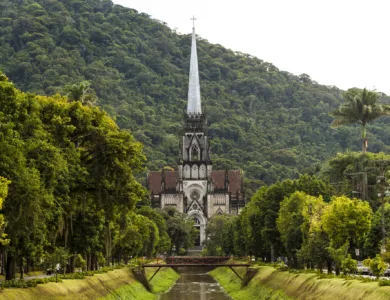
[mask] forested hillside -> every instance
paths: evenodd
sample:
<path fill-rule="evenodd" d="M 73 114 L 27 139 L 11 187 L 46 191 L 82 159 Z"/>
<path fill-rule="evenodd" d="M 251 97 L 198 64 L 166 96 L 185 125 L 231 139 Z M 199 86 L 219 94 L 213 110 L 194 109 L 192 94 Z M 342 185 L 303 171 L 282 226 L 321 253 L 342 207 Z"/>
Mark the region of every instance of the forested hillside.
<path fill-rule="evenodd" d="M 137 140 L 143 143 L 149 169 L 157 169 L 167 165 L 175 166 L 179 150 L 178 145 L 183 113 L 186 103 L 190 49 L 190 35 L 181 35 L 170 29 L 162 22 L 134 10 L 115 5 L 110 0 L 17 0 L 0 0 L 0 68 L 21 90 L 46 95 L 58 93 L 64 94 L 70 85 L 87 80 L 98 97 L 98 104 L 115 118 L 120 127 L 131 129 Z M 341 103 L 341 92 L 338 88 L 319 85 L 307 75 L 295 76 L 257 58 L 212 44 L 199 37 L 198 49 L 202 102 L 208 116 L 209 132 L 212 139 L 212 158 L 217 168 L 239 167 L 245 170 L 247 177 L 270 183 L 283 178 L 296 178 L 299 173 L 311 172 L 324 160 L 345 149 L 360 150 L 360 128 L 346 127 L 334 130 L 329 127 L 332 119 L 328 113 Z M 390 151 L 390 119 L 381 119 L 368 127 L 369 151 Z"/>

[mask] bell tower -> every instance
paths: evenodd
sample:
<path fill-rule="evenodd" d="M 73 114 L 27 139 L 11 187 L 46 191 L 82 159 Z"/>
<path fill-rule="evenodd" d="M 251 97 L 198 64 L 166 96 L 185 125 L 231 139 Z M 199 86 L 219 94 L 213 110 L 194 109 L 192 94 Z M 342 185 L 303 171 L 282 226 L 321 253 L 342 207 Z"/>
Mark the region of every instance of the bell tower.
<path fill-rule="evenodd" d="M 237 214 L 245 207 L 245 194 L 243 188 L 243 175 L 240 169 L 226 170 L 214 170 L 210 155 L 210 145 L 205 111 L 202 110 L 198 66 L 195 26 L 193 26 L 192 35 L 187 108 L 184 113 L 182 130 L 180 134 L 180 150 L 178 160 L 178 170 L 150 171 L 147 177 L 147 185 L 151 195 L 151 203 L 153 207 L 163 208 L 169 206 L 173 206 L 180 212 L 187 213 L 188 217 L 194 219 L 194 225 L 199 233 L 195 242 L 196 249 L 193 251 L 199 251 L 206 241 L 206 228 L 208 220 L 216 214 Z M 193 23 L 196 18 L 192 18 Z"/>
<path fill-rule="evenodd" d="M 199 77 L 195 28 L 193 27 L 192 33 L 191 56 L 190 60 L 189 83 L 187 109 L 184 115 L 184 123 L 180 147 L 180 155 L 178 163 L 179 179 L 179 190 L 183 193 L 184 201 L 183 205 L 185 212 L 195 220 L 196 226 L 199 226 L 200 234 L 200 242 L 202 243 L 205 238 L 205 226 L 207 222 L 207 192 L 210 190 L 211 184 L 212 163 L 210 157 L 210 145 L 207 135 L 207 122 L 204 110 L 202 112 Z M 195 21 L 195 18 L 190 19 Z"/>

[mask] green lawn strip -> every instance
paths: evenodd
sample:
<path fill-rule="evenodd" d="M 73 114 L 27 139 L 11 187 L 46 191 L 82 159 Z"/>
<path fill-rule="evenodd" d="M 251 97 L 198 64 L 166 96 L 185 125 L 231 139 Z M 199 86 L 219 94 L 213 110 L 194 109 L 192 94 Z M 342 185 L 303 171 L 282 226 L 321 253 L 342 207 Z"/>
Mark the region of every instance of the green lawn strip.
<path fill-rule="evenodd" d="M 141 283 L 137 282 L 129 284 L 121 287 L 115 290 L 110 292 L 110 295 L 101 298 L 101 300 L 133 299 L 137 300 L 138 299 L 142 300 L 157 299 L 157 294 L 163 293 L 167 291 L 177 280 L 180 276 L 171 268 L 161 268 L 153 278 L 150 283 L 153 293 L 148 292 Z M 158 268 L 146 268 L 146 276 L 149 280 Z"/>
<path fill-rule="evenodd" d="M 171 268 L 161 268 L 158 272 L 153 278 L 150 282 L 153 292 L 157 294 L 166 292 L 179 278 L 180 276 L 178 273 Z M 151 268 L 146 271 L 146 275 L 148 279 L 152 276 L 157 269 L 158 268 Z"/>
<path fill-rule="evenodd" d="M 256 299 L 283 300 L 289 300 L 293 298 L 287 296 L 283 291 L 279 290 L 274 290 L 263 285 L 254 280 L 251 281 L 247 287 L 241 288 L 241 281 L 234 272 L 227 267 L 221 267 L 209 272 L 220 284 L 223 288 L 232 298 L 237 300 Z M 235 268 L 236 271 L 242 279 L 247 268 Z"/>
<path fill-rule="evenodd" d="M 119 300 L 117 299 L 125 300 L 129 299 L 134 300 L 153 300 L 157 299 L 157 296 L 147 291 L 143 285 L 141 283 L 137 282 L 133 282 L 133 283 L 123 286 L 113 291 L 108 295 L 104 297 L 101 297 L 100 300 Z"/>
<path fill-rule="evenodd" d="M 57 283 L 41 284 L 35 287 L 23 289 L 5 289 L 0 292 L 0 300 L 4 299 L 11 300 L 15 299 L 32 300 L 71 300 L 98 299 L 107 296 L 123 287 L 130 286 L 134 284 L 134 288 L 139 294 L 145 296 L 141 299 L 156 299 L 153 297 L 146 298 L 145 295 L 148 294 L 154 296 L 153 294 L 147 292 L 140 283 L 136 281 L 129 267 L 126 268 L 114 270 L 103 274 L 96 274 L 93 276 L 88 276 L 83 279 L 70 279 Z"/>
<path fill-rule="evenodd" d="M 247 299 L 310 299 L 333 300 L 338 299 L 349 300 L 370 299 L 375 300 L 390 299 L 390 286 L 380 286 L 378 282 L 370 281 L 365 282 L 360 279 L 331 278 L 319 279 L 316 273 L 295 272 L 281 271 L 269 266 L 259 266 L 257 274 L 251 281 L 247 287 L 241 289 L 241 281 L 227 268 L 219 268 L 211 272 L 211 275 L 215 277 L 227 292 L 236 300 Z"/>

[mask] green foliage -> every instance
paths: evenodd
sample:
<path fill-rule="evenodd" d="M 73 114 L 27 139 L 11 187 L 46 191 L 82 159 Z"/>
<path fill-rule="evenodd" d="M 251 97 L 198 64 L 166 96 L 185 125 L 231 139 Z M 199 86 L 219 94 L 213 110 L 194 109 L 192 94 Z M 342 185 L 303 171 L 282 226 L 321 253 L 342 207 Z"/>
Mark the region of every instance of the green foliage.
<path fill-rule="evenodd" d="M 327 248 L 332 258 L 335 263 L 336 275 L 339 275 L 340 271 L 340 268 L 342 263 L 345 259 L 347 255 L 349 247 L 349 243 L 347 240 L 341 247 L 337 248 L 330 246 Z"/>
<path fill-rule="evenodd" d="M 82 270 L 84 270 L 85 269 L 87 264 L 83 257 L 79 254 L 76 256 L 75 263 L 75 267 L 80 268 Z"/>
<path fill-rule="evenodd" d="M 374 259 L 369 258 L 364 260 L 362 264 L 368 267 L 369 267 L 373 275 L 377 277 L 378 278 L 383 275 L 388 266 L 383 260 L 379 253 L 377 254 Z"/>
<path fill-rule="evenodd" d="M 379 286 L 390 286 L 390 280 L 388 280 L 384 279 L 386 280 L 380 280 L 379 282 Z"/>
<path fill-rule="evenodd" d="M 347 275 L 348 274 L 352 274 L 357 272 L 357 261 L 353 259 L 352 259 L 350 254 L 348 254 L 346 258 L 343 261 L 342 259 L 341 267 L 343 271 L 343 274 Z"/>
<path fill-rule="evenodd" d="M 326 234 L 328 235 L 333 247 L 338 248 L 345 244 L 346 240 L 351 243 L 351 248 L 355 248 L 357 246 L 363 241 L 371 226 L 372 215 L 372 211 L 368 203 L 357 199 L 350 199 L 344 196 L 339 197 L 333 197 L 330 203 L 325 209 L 321 219 L 323 228 Z"/>
<path fill-rule="evenodd" d="M 240 249 L 241 254 L 252 254 L 262 257 L 267 256 L 269 262 L 273 251 L 275 257 L 279 256 L 284 254 L 283 243 L 280 238 L 280 234 L 276 224 L 280 208 L 280 203 L 287 197 L 297 191 L 301 191 L 311 196 L 317 196 L 322 195 L 324 199 L 329 199 L 331 194 L 331 189 L 330 185 L 318 179 L 314 176 L 303 175 L 299 179 L 293 180 L 285 180 L 274 184 L 268 187 L 263 187 L 259 189 L 253 197 L 251 201 L 240 215 L 240 227 L 237 234 L 239 239 L 246 239 L 246 242 L 237 242 L 246 247 L 246 253 Z M 297 239 L 297 244 L 300 244 L 299 239 L 303 239 L 298 227 L 298 237 L 295 232 Z M 295 241 L 294 237 L 291 241 Z"/>
<path fill-rule="evenodd" d="M 147 167 L 152 170 L 175 165 L 183 110 L 187 93 L 187 88 L 191 38 L 189 34 L 181 35 L 167 27 L 165 23 L 154 19 L 146 14 L 114 4 L 110 1 L 19 1 L 3 0 L 1 4 L 2 17 L 0 21 L 0 67 L 22 91 L 44 95 L 69 94 L 70 99 L 82 99 L 69 93 L 68 87 L 77 87 L 89 81 L 91 93 L 99 99 L 96 103 L 113 116 L 121 128 L 130 129 L 137 140 L 143 143 L 148 160 Z M 198 37 L 199 64 L 202 100 L 207 109 L 214 164 L 216 168 L 239 167 L 244 170 L 247 178 L 268 184 L 288 178 L 297 178 L 300 174 L 316 172 L 323 161 L 338 152 L 350 148 L 358 151 L 358 146 L 355 127 L 346 127 L 335 130 L 328 128 L 331 120 L 329 113 L 339 106 L 341 91 L 335 87 L 319 85 L 306 74 L 298 76 L 280 70 L 273 65 L 247 54 L 235 52 Z M 371 138 L 370 146 L 373 151 L 387 151 L 390 143 L 389 124 L 380 120 L 368 127 Z M 256 191 L 248 185 L 248 195 Z"/>
<path fill-rule="evenodd" d="M 130 132 L 119 129 L 113 120 L 99 108 L 83 104 L 79 101 L 70 102 L 65 98 L 57 95 L 49 97 L 23 93 L 15 88 L 13 84 L 4 79 L 0 83 L 0 173 L 10 181 L 1 179 L 0 186 L 1 200 L 4 200 L 2 212 L 7 222 L 5 233 L 10 241 L 5 249 L 7 254 L 6 279 L 15 278 L 16 262 L 21 269 L 26 264 L 38 264 L 46 253 L 46 263 L 52 268 L 59 262 L 63 271 L 73 271 L 76 264 L 85 266 L 87 270 L 94 270 L 108 261 L 117 263 L 136 255 L 153 255 L 160 240 L 160 231 L 155 221 L 134 212 L 136 203 L 146 198 L 146 191 L 135 178 L 136 174 L 142 171 L 145 160 L 140 143 L 136 142 Z M 154 218 L 160 224 L 161 236 L 166 239 L 167 233 L 162 220 Z M 74 260 L 74 254 L 82 254 L 84 263 L 79 259 Z M 7 185 L 9 190 L 6 198 Z"/>
<path fill-rule="evenodd" d="M 216 214 L 209 220 L 207 225 L 206 232 L 207 239 L 206 242 L 207 255 L 215 256 L 218 255 L 227 255 L 232 254 L 233 247 L 232 238 L 233 233 L 234 235 L 232 224 L 234 218 L 230 215 L 220 215 Z"/>
<path fill-rule="evenodd" d="M 8 192 L 8 186 L 11 182 L 5 178 L 4 178 L 0 176 L 0 209 L 2 209 L 4 201 L 7 196 Z M 1 245 L 5 245 L 9 243 L 9 240 L 5 237 L 7 237 L 5 233 L 4 235 L 4 231 L 6 224 L 6 223 L 4 219 L 4 215 L 2 214 L 0 214 L 0 243 Z"/>
<path fill-rule="evenodd" d="M 321 195 L 319 198 L 307 195 L 303 192 L 296 192 L 285 198 L 280 204 L 280 208 L 278 217 L 276 223 L 280 236 L 282 242 L 285 248 L 289 258 L 293 263 L 293 267 L 298 267 L 297 256 L 298 251 L 309 234 L 310 223 L 314 217 L 316 219 L 316 214 L 323 205 L 323 201 Z"/>
<path fill-rule="evenodd" d="M 186 250 L 190 248 L 194 245 L 194 241 L 198 233 L 194 226 L 194 221 L 185 214 L 178 212 L 176 208 L 167 206 L 162 210 L 158 210 L 159 214 L 165 219 L 167 228 L 167 232 L 169 236 L 171 242 L 172 248 L 174 245 L 177 252 L 182 248 Z M 171 249 L 168 251 L 171 252 Z"/>
<path fill-rule="evenodd" d="M 339 153 L 328 161 L 322 171 L 321 170 L 320 178 L 331 182 L 334 187 L 334 191 L 336 195 L 347 195 L 351 197 L 369 201 L 371 207 L 375 210 L 379 207 L 380 201 L 380 197 L 377 196 L 381 191 L 380 187 L 377 182 L 377 177 L 385 175 L 388 177 L 388 174 L 383 174 L 383 170 L 389 165 L 390 159 L 390 155 L 383 153 L 371 153 L 351 152 L 349 151 L 345 153 Z"/>

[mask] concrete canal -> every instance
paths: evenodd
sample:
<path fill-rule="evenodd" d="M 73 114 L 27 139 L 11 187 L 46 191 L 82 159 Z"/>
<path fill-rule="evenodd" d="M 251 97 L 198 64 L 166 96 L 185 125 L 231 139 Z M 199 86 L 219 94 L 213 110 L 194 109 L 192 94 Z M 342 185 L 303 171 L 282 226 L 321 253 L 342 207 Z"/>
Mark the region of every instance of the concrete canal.
<path fill-rule="evenodd" d="M 229 300 L 233 299 L 228 295 L 227 295 L 219 284 L 211 275 L 207 274 L 210 270 L 209 268 L 201 268 L 198 267 L 194 268 L 179 268 L 179 273 L 181 277 L 178 280 L 172 287 L 170 290 L 163 294 L 158 298 L 161 300 Z"/>

